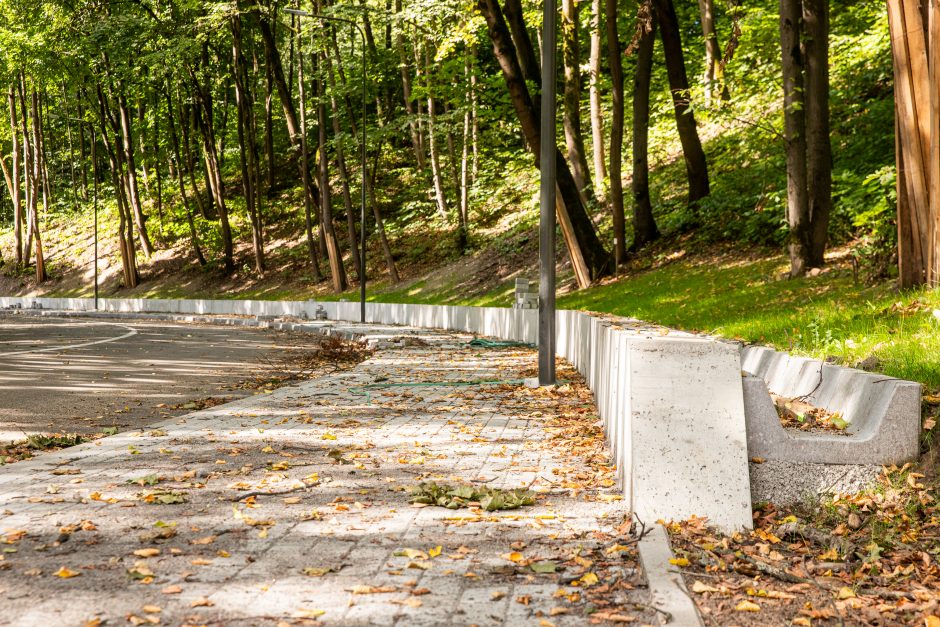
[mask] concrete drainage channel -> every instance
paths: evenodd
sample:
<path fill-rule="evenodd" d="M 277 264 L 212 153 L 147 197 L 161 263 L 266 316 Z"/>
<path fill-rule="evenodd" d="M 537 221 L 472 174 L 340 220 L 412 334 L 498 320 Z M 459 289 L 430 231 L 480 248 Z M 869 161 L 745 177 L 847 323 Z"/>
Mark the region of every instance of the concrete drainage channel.
<path fill-rule="evenodd" d="M 823 492 L 858 490 L 872 480 L 883 465 L 916 460 L 920 427 L 920 385 L 728 341 L 656 327 L 634 320 L 598 316 L 578 311 L 560 310 L 556 320 L 558 354 L 576 367 L 591 387 L 619 473 L 620 486 L 632 511 L 644 520 L 683 520 L 693 516 L 705 517 L 723 532 L 751 529 L 752 499 L 790 502 Z M 51 309 L 100 315 L 215 323 L 326 333 L 348 338 L 362 334 L 352 322 L 360 320 L 358 302 L 100 299 L 101 312 L 92 312 L 92 299 L 0 298 L 0 308 Z M 534 344 L 537 340 L 537 311 L 521 309 L 367 303 L 366 319 L 372 330 L 365 338 L 378 347 L 401 336 L 400 326 L 431 328 L 465 332 Z M 700 624 L 693 603 L 682 586 L 681 576 L 670 570 L 667 533 L 660 529 L 639 547 L 652 590 L 664 604 L 661 619 L 671 615 L 674 624 Z M 800 398 L 843 417 L 849 427 L 839 435 L 784 431 L 768 392 Z M 747 463 L 758 456 L 764 463 Z"/>
<path fill-rule="evenodd" d="M 48 310 L 33 308 L 24 309 L 14 308 L 9 312 L 25 316 L 56 317 L 158 321 L 274 329 L 283 331 L 312 333 L 349 340 L 361 341 L 378 350 L 403 346 L 412 338 L 421 336 L 420 330 L 388 325 L 377 325 L 343 324 L 333 321 L 318 320 L 314 321 L 290 320 L 274 316 L 229 317 L 213 315 L 157 314 L 140 313 Z M 660 624 L 695 627 L 704 625 L 696 606 L 686 588 L 681 574 L 669 561 L 674 558 L 666 529 L 659 524 L 644 532 L 638 543 L 639 557 L 649 588 L 651 606 L 656 610 Z"/>

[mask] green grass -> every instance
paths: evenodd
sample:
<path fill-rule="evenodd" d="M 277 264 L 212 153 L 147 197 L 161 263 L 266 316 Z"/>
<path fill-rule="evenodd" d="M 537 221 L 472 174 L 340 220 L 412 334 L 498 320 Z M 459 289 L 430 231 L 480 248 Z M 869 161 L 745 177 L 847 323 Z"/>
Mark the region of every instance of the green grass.
<path fill-rule="evenodd" d="M 683 259 L 584 290 L 558 296 L 557 307 L 630 316 L 680 329 L 715 334 L 820 358 L 832 358 L 851 367 L 866 359 L 866 366 L 887 375 L 921 382 L 931 390 L 940 390 L 940 321 L 933 312 L 940 309 L 940 293 L 927 290 L 898 292 L 890 281 L 872 285 L 856 284 L 850 268 L 835 265 L 819 276 L 793 280 L 783 278 L 788 267 L 786 257 L 759 255 L 752 258 L 737 255 L 721 260 L 696 258 Z M 506 283 L 481 296 L 466 298 L 455 297 L 453 289 L 445 286 L 429 290 L 421 281 L 402 289 L 374 295 L 370 300 L 386 302 L 509 306 L 513 285 Z"/>

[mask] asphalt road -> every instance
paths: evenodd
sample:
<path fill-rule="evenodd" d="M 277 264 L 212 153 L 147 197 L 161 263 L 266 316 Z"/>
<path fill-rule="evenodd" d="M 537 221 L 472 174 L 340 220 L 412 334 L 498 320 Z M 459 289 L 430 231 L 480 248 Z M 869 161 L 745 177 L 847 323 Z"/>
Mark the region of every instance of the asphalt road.
<path fill-rule="evenodd" d="M 258 391 L 242 384 L 267 371 L 279 351 L 274 351 L 279 335 L 266 330 L 136 321 L 108 321 L 73 318 L 43 318 L 21 315 L 0 315 L 0 444 L 24 438 L 25 433 L 45 432 L 94 433 L 105 427 L 133 428 L 193 409 L 193 403 L 201 407 L 207 397 L 230 400 Z"/>

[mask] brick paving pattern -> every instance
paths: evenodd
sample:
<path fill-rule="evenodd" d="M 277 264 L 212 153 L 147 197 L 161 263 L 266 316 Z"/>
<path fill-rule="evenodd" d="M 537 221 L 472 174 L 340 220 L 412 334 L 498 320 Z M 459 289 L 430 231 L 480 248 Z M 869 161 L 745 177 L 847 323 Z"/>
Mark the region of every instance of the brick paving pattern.
<path fill-rule="evenodd" d="M 591 622 L 591 590 L 605 589 L 607 599 L 643 624 L 651 617 L 637 609 L 648 597 L 624 528 L 629 516 L 614 486 L 581 485 L 566 443 L 552 438 L 551 417 L 562 411 L 594 412 L 584 394 L 526 390 L 518 380 L 531 375 L 536 356 L 530 349 L 490 349 L 467 346 L 468 336 L 430 333 L 401 347 L 387 348 L 350 370 L 100 440 L 0 468 L 0 625 L 168 624 L 279 625 L 318 623 L 352 625 L 582 625 Z M 538 496 L 535 506 L 493 512 L 411 505 L 408 488 L 431 480 L 443 483 L 530 489 Z M 534 573 L 530 562 L 556 561 L 556 573 Z M 498 385 L 462 385 L 467 382 L 509 381 Z M 607 559 L 602 571 L 597 556 Z"/>

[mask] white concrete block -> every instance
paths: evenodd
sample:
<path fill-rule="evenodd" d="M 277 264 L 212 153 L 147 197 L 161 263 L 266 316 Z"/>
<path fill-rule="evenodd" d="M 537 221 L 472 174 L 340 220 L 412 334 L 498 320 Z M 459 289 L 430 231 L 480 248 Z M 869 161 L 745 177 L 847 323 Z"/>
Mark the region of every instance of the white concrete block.
<path fill-rule="evenodd" d="M 645 521 L 684 519 L 691 515 L 706 516 L 711 523 L 726 531 L 752 528 L 745 421 L 739 351 L 736 346 L 707 340 L 663 339 L 640 339 L 632 343 L 630 359 L 632 410 L 633 510 Z"/>

